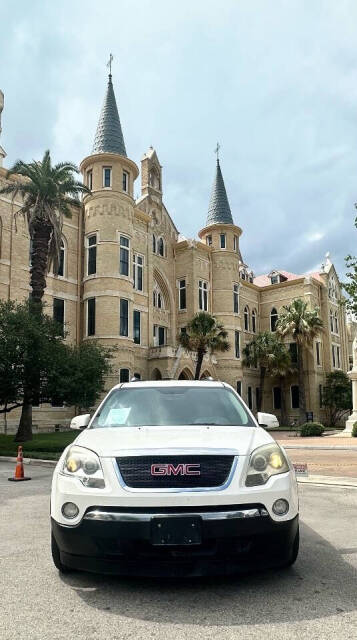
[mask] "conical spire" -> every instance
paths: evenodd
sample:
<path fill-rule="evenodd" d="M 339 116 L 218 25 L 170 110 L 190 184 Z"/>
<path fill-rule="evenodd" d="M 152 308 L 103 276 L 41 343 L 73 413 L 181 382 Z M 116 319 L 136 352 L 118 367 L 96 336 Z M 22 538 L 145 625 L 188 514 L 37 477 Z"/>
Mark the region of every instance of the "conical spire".
<path fill-rule="evenodd" d="M 107 89 L 96 132 L 92 153 L 110 152 L 119 154 L 123 156 L 127 156 L 125 145 L 120 122 L 116 101 L 112 83 L 112 77 L 110 73 Z"/>
<path fill-rule="evenodd" d="M 207 217 L 206 226 L 213 224 L 223 223 L 224 224 L 234 224 L 229 203 L 228 200 L 224 182 L 218 158 L 217 161 L 216 173 L 212 188 Z"/>

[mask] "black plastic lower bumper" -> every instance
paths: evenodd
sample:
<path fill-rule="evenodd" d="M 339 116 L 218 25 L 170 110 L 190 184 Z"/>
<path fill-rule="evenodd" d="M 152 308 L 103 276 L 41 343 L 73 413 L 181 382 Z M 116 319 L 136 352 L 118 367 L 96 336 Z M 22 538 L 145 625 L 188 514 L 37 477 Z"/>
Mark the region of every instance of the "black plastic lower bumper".
<path fill-rule="evenodd" d="M 64 527 L 52 519 L 52 531 L 60 551 L 61 562 L 67 567 L 79 570 L 111 574 L 150 576 L 182 576 L 225 575 L 285 565 L 289 562 L 298 528 L 298 516 L 291 520 L 277 523 L 268 516 L 238 520 L 202 520 L 202 537 L 201 544 L 156 546 L 152 544 L 151 522 L 110 522 L 83 520 L 78 527 Z"/>

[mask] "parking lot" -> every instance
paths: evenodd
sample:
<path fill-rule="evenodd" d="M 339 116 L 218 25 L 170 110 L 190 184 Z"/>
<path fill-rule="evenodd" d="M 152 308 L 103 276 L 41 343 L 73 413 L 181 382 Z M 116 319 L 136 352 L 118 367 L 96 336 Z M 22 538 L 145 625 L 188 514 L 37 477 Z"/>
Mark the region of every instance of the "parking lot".
<path fill-rule="evenodd" d="M 357 489 L 307 485 L 300 487 L 302 528 L 301 553 L 295 566 L 288 571 L 268 572 L 231 579 L 168 580 L 130 579 L 75 573 L 61 577 L 52 564 L 49 546 L 49 491 L 52 468 L 26 465 L 26 474 L 32 476 L 32 481 L 18 484 L 8 482 L 7 477 L 13 474 L 14 464 L 0 461 L 0 542 L 1 640 L 74 638 L 90 640 L 139 639 L 204 639 L 270 638 L 279 639 L 306 638 L 319 640 L 352 638 L 357 636 L 356 591 L 357 563 Z"/>

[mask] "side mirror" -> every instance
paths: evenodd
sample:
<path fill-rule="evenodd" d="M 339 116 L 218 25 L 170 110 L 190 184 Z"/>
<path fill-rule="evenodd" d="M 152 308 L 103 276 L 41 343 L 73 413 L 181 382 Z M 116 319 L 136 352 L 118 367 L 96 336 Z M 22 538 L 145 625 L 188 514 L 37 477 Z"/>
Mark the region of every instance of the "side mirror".
<path fill-rule="evenodd" d="M 88 426 L 90 419 L 90 414 L 83 414 L 85 415 L 80 415 L 73 418 L 70 423 L 70 428 L 75 430 L 84 429 Z"/>
<path fill-rule="evenodd" d="M 258 412 L 257 417 L 258 424 L 263 427 L 270 429 L 277 428 L 279 427 L 279 422 L 275 415 L 266 413 Z"/>

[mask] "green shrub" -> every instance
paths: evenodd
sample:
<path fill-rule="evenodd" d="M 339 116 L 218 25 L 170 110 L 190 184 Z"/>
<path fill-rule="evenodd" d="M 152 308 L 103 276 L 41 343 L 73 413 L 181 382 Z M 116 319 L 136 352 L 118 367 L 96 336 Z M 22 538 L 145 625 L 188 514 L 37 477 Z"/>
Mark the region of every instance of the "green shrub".
<path fill-rule="evenodd" d="M 357 423 L 356 421 L 353 425 L 352 432 L 352 437 L 357 437 Z"/>
<path fill-rule="evenodd" d="M 303 437 L 317 436 L 321 436 L 325 429 L 323 425 L 317 422 L 309 422 L 302 425 L 300 435 Z"/>

